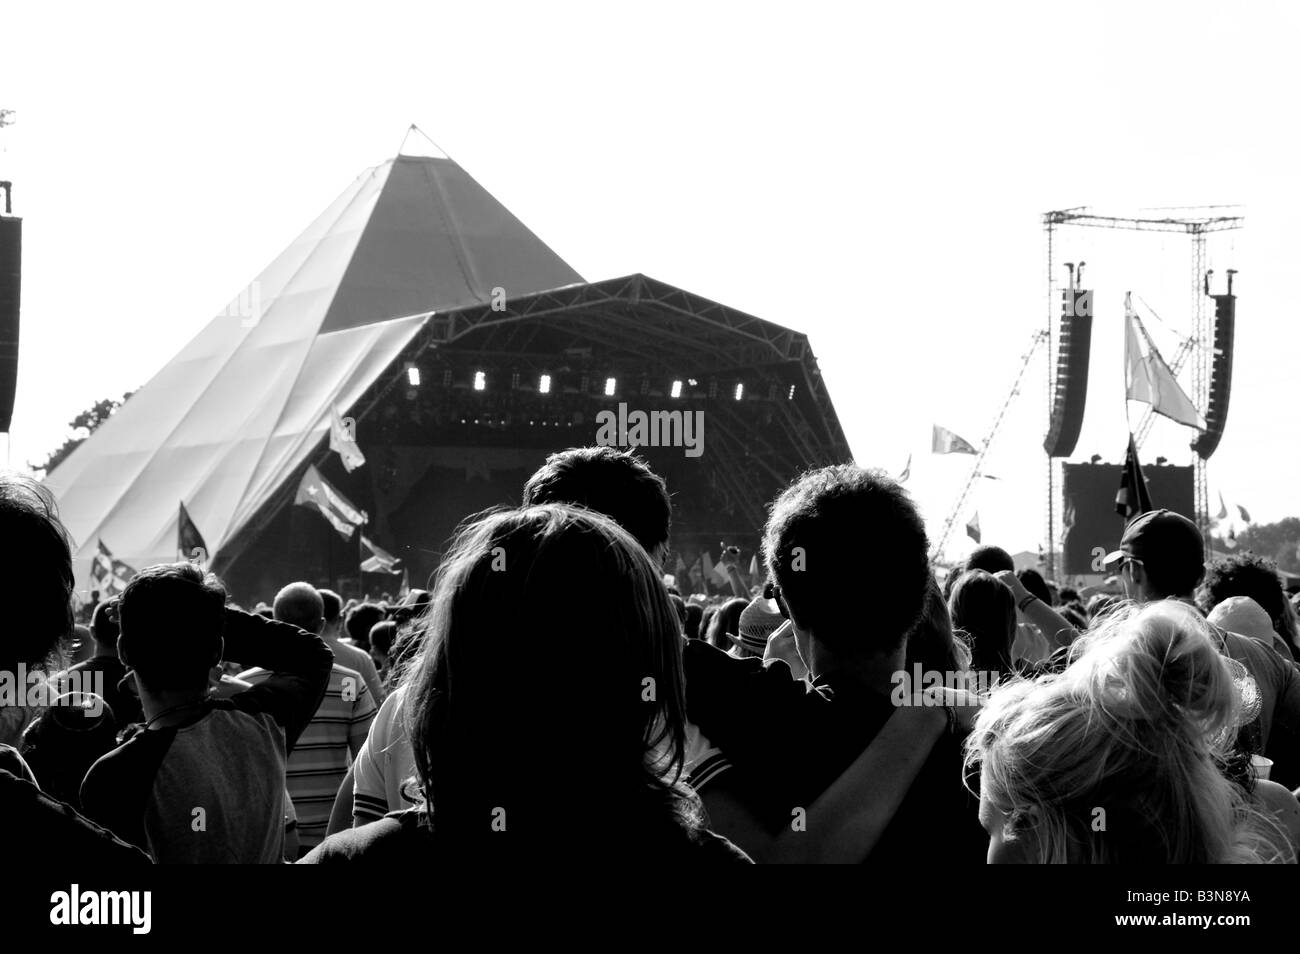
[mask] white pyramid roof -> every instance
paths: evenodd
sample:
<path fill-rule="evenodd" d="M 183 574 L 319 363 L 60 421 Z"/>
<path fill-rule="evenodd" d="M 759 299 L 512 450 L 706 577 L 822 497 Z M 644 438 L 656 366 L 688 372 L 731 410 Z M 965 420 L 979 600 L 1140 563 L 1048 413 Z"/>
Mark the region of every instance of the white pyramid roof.
<path fill-rule="evenodd" d="M 511 297 L 581 282 L 582 278 L 449 158 L 400 156 L 364 172 L 220 314 L 46 478 L 73 539 L 77 583 L 84 587 L 98 539 L 133 568 L 175 560 L 179 503 L 183 502 L 210 549 L 217 554 L 286 481 L 291 479 L 328 435 L 331 405 L 345 413 L 398 356 L 433 312 L 490 301 L 492 287 L 503 286 Z"/>

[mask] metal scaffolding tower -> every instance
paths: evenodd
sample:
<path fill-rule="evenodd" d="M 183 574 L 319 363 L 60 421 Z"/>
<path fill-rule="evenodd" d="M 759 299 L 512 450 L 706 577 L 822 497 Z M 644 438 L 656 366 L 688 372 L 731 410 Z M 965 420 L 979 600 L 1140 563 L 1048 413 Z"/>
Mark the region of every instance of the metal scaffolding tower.
<path fill-rule="evenodd" d="M 1193 362 L 1193 401 L 1198 409 L 1204 409 L 1208 402 L 1212 348 L 1208 346 L 1209 332 L 1203 287 L 1206 265 L 1206 237 L 1212 233 L 1244 228 L 1244 217 L 1237 206 L 1196 206 L 1148 210 L 1154 212 L 1182 213 L 1165 217 L 1127 217 L 1098 215 L 1083 207 L 1046 212 L 1043 216 L 1047 254 L 1048 413 L 1050 417 L 1054 385 L 1055 351 L 1052 331 L 1056 300 L 1054 280 L 1054 234 L 1057 227 L 1071 226 L 1187 234 L 1191 240 L 1190 277 L 1192 296 L 1190 345 L 1179 353 L 1178 362 L 1190 355 Z M 1210 528 L 1206 463 L 1197 453 L 1194 458 L 1196 521 L 1207 541 Z M 1058 542 L 1055 538 L 1057 528 L 1054 460 L 1048 457 L 1047 522 L 1047 569 L 1053 574 Z M 1139 424 L 1138 431 L 1144 439 L 1151 426 L 1149 416 Z"/>

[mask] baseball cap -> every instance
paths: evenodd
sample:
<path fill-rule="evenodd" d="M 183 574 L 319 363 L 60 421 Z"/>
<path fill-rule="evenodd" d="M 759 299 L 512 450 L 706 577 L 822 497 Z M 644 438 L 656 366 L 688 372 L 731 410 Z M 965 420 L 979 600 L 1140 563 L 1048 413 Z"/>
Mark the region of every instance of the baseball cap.
<path fill-rule="evenodd" d="M 1195 523 L 1183 515 L 1164 509 L 1139 514 L 1128 523 L 1122 537 L 1119 549 L 1106 555 L 1103 561 L 1108 570 L 1128 556 L 1142 562 L 1169 566 L 1200 564 L 1204 563 L 1204 546 L 1201 534 Z"/>

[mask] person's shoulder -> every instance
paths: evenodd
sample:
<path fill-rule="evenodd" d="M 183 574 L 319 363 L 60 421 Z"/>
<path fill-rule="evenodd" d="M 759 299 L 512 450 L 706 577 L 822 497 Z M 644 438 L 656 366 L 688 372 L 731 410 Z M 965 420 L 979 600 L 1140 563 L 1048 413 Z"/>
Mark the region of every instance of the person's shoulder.
<path fill-rule="evenodd" d="M 349 667 L 360 670 L 369 662 L 373 665 L 373 661 L 367 652 L 352 644 L 343 642 L 337 639 L 330 642 L 330 648 L 334 650 L 337 658 Z"/>
<path fill-rule="evenodd" d="M 694 834 L 692 839 L 696 852 L 696 862 L 704 864 L 754 864 L 752 858 L 730 840 L 707 829 L 699 829 Z"/>
<path fill-rule="evenodd" d="M 1258 678 L 1262 672 L 1267 671 L 1279 676 L 1285 676 L 1294 669 L 1293 664 L 1284 659 L 1270 646 L 1253 637 L 1227 631 L 1214 626 L 1224 647 L 1224 654 L 1246 665 L 1252 675 Z"/>
<path fill-rule="evenodd" d="M 301 864 L 355 863 L 389 862 L 402 855 L 430 850 L 432 846 L 431 834 L 421 825 L 421 809 L 411 809 L 393 813 L 379 820 L 331 835 L 297 862 Z"/>
<path fill-rule="evenodd" d="M 0 744 L 0 770 L 8 771 L 16 777 L 30 781 L 35 782 L 35 777 L 30 768 L 18 750 L 13 746 L 6 744 Z"/>
<path fill-rule="evenodd" d="M 372 731 L 383 735 L 386 742 L 388 734 L 402 731 L 401 726 L 403 716 L 406 686 L 403 685 L 391 692 L 379 703 L 374 720 L 375 727 Z"/>
<path fill-rule="evenodd" d="M 41 791 L 33 781 L 16 776 L 5 768 L 0 768 L 0 815 L 6 822 L 6 848 L 18 857 L 32 861 L 35 857 L 62 858 L 75 857 L 87 863 L 122 864 L 147 864 L 152 862 L 147 855 L 81 814 L 69 805 Z"/>

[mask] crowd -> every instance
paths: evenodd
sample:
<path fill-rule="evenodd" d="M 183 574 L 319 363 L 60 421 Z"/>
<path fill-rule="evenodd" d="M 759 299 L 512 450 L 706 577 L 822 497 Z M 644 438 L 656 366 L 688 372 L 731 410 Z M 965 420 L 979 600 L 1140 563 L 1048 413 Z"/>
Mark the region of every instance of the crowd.
<path fill-rule="evenodd" d="M 932 566 L 923 520 L 903 487 L 882 473 L 844 464 L 807 472 L 772 500 L 761 539 L 766 585 L 742 578 L 735 550 L 721 558 L 733 596 L 682 595 L 665 575 L 673 508 L 665 482 L 634 454 L 602 446 L 554 453 L 523 487 L 521 505 L 468 517 L 445 552 L 431 589 L 383 601 L 349 599 L 302 581 L 287 581 L 271 603 L 246 610 L 232 602 L 219 579 L 192 562 L 148 566 L 95 609 L 78 641 L 69 542 L 49 491 L 22 476 L 0 476 L 0 601 L 8 610 L 0 644 L 0 754 L 0 824 L 14 851 L 111 863 L 312 863 L 569 859 L 610 863 L 1056 863 L 1295 862 L 1300 845 L 1300 625 L 1274 566 L 1249 554 L 1207 563 L 1200 533 L 1188 518 L 1162 509 L 1135 517 L 1106 563 L 1111 585 L 1073 590 L 1016 567 L 1004 549 L 980 546 L 957 568 Z"/>

